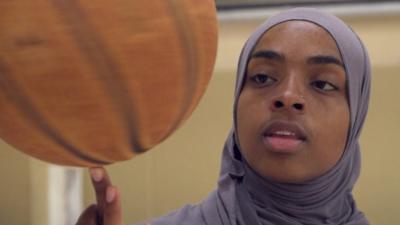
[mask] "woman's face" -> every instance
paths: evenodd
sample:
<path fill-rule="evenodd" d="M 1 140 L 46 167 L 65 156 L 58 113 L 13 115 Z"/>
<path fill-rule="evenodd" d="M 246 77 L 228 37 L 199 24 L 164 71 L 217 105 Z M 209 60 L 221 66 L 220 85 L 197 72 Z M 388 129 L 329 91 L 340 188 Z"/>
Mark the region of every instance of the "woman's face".
<path fill-rule="evenodd" d="M 349 125 L 349 112 L 346 87 L 346 76 L 341 57 L 334 40 L 324 29 L 312 23 L 303 21 L 288 21 L 275 26 L 262 36 L 252 53 L 248 64 L 244 85 L 238 100 L 237 111 L 237 132 L 242 154 L 253 169 L 265 178 L 283 182 L 293 183 L 306 181 L 321 175 L 326 172 L 336 164 L 344 151 Z"/>

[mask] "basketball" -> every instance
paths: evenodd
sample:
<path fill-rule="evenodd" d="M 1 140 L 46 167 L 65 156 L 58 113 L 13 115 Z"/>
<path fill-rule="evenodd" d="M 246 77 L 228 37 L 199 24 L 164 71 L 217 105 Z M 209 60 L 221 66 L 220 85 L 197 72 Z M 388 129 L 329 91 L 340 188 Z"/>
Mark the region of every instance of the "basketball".
<path fill-rule="evenodd" d="M 150 149 L 164 140 L 180 127 L 185 120 L 191 115 L 205 91 L 213 70 L 216 54 L 218 35 L 215 2 L 211 0 L 140 1 L 123 0 L 105 1 L 18 0 L 0 2 L 0 137 L 11 146 L 31 156 L 53 164 L 88 167 L 105 165 L 129 159 Z"/>

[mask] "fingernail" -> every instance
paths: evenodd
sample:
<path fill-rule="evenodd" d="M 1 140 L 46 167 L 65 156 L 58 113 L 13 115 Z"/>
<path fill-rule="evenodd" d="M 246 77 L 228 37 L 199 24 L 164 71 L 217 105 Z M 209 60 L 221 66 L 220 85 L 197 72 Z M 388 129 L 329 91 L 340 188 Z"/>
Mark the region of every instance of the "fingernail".
<path fill-rule="evenodd" d="M 91 176 L 94 181 L 96 182 L 100 182 L 103 178 L 103 173 L 101 169 L 97 168 L 91 168 L 90 171 Z"/>
<path fill-rule="evenodd" d="M 115 188 L 110 186 L 110 187 L 107 188 L 106 196 L 106 200 L 108 203 L 112 203 L 114 200 L 116 193 L 116 192 Z"/>

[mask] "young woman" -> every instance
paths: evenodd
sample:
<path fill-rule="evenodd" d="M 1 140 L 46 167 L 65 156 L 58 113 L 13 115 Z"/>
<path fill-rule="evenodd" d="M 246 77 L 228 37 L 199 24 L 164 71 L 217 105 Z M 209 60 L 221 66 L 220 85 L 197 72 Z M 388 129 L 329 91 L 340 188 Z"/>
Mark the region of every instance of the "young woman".
<path fill-rule="evenodd" d="M 234 107 L 234 124 L 224 147 L 220 177 L 218 187 L 208 198 L 198 205 L 187 206 L 169 215 L 150 221 L 151 225 L 304 225 L 364 225 L 369 224 L 366 218 L 357 208 L 352 195 L 352 189 L 359 175 L 360 167 L 360 152 L 358 138 L 367 113 L 370 84 L 370 66 L 367 52 L 356 34 L 338 18 L 314 9 L 298 8 L 283 12 L 271 18 L 259 27 L 250 37 L 243 48 L 238 65 Z M 90 207 L 83 213 L 77 224 L 91 224 L 122 225 L 119 192 L 111 184 L 104 169 L 90 169 L 97 195 L 98 204 Z"/>

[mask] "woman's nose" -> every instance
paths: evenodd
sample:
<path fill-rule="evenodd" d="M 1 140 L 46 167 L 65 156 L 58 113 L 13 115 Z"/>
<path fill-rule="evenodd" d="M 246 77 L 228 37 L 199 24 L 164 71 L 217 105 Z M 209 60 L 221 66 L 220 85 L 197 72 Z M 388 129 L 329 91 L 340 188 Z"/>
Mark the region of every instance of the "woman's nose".
<path fill-rule="evenodd" d="M 305 103 L 303 101 L 299 101 L 301 100 L 291 103 L 290 102 L 283 100 L 278 100 L 280 99 L 273 101 L 273 106 L 271 107 L 275 110 L 279 110 L 284 108 L 291 109 L 295 111 L 299 111 L 300 112 L 304 111 Z"/>
<path fill-rule="evenodd" d="M 300 113 L 304 112 L 306 105 L 306 101 L 300 90 L 297 89 L 289 85 L 286 87 L 282 89 L 272 100 L 271 104 L 271 108 L 273 111 L 282 110 L 287 110 Z"/>

